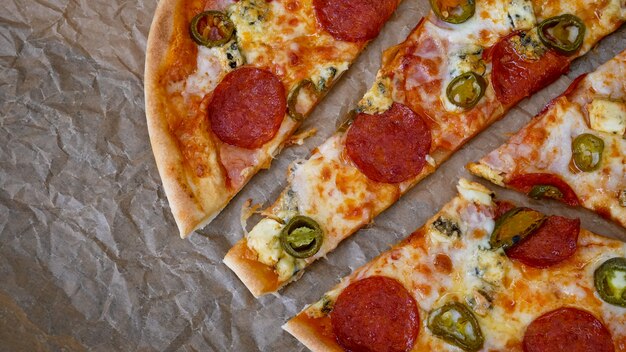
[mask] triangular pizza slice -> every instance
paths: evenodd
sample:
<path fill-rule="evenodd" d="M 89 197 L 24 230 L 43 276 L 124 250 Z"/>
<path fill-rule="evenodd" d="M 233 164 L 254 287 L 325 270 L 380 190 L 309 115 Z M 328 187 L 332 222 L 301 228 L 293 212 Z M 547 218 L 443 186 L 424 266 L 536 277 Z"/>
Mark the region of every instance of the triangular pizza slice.
<path fill-rule="evenodd" d="M 485 178 L 499 185 L 515 189 L 537 199 L 550 198 L 559 200 L 571 206 L 583 206 L 626 227 L 626 50 L 591 73 L 581 76 L 572 83 L 566 92 L 552 101 L 526 126 L 517 133 L 506 143 L 477 162 L 468 165 L 468 169 L 474 174 Z"/>

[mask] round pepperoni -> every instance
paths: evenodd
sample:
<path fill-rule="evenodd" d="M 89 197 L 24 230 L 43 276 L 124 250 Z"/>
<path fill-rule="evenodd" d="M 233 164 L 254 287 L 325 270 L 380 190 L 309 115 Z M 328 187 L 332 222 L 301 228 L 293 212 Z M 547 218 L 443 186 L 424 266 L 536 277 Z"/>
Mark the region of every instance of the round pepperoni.
<path fill-rule="evenodd" d="M 610 333 L 601 321 L 588 312 L 574 308 L 568 307 L 563 307 L 547 313 L 534 320 L 528 327 L 525 333 L 523 341 L 524 352 L 614 352 L 614 345 Z"/>
<path fill-rule="evenodd" d="M 550 49 L 545 52 L 538 58 L 526 58 L 523 54 L 518 53 L 516 49 L 528 34 L 519 31 L 514 32 L 500 40 L 490 51 L 492 60 L 492 83 L 498 100 L 505 106 L 510 106 L 556 80 L 562 74 L 569 70 L 569 62 L 568 58 L 559 54 L 555 51 Z"/>
<path fill-rule="evenodd" d="M 559 263 L 573 255 L 577 248 L 577 241 L 580 229 L 580 219 L 570 219 L 558 216 L 550 216 L 544 222 L 541 227 L 520 242 L 506 250 L 506 253 L 509 258 L 520 261 L 526 265 L 537 268 L 545 268 Z"/>
<path fill-rule="evenodd" d="M 373 276 L 350 284 L 338 297 L 331 313 L 332 330 L 336 337 L 338 343 L 348 351 L 357 352 L 363 351 L 392 352 L 409 351 L 412 347 L 419 331 L 419 312 L 416 302 L 404 286 L 394 279 L 381 276 Z"/>
<path fill-rule="evenodd" d="M 336 39 L 344 41 L 354 42 L 370 40 L 377 36 L 382 27 L 393 13 L 398 5 L 398 0 L 313 0 L 313 4 L 317 18 L 322 27 L 332 35 Z"/>
<path fill-rule="evenodd" d="M 279 129 L 286 112 L 286 98 L 284 86 L 277 76 L 268 71 L 250 67 L 243 67 L 228 73 L 215 89 L 212 99 L 208 107 L 208 116 L 212 130 L 217 137 L 224 142 L 239 147 L 250 149 L 258 148 L 273 138 Z"/>
<path fill-rule="evenodd" d="M 394 103 L 390 109 L 380 114 L 373 115 L 361 113 L 356 116 L 347 136 L 346 145 L 347 154 L 361 171 L 370 179 L 378 182 L 397 183 L 407 180 L 419 174 L 425 164 L 425 157 L 430 150 L 431 142 L 431 131 L 422 118 L 405 105 Z"/>
<path fill-rule="evenodd" d="M 553 174 L 541 173 L 532 173 L 530 174 L 523 174 L 512 177 L 507 183 L 508 186 L 521 192 L 528 193 L 532 190 L 533 186 L 540 185 L 547 185 L 555 187 L 564 195 L 560 200 L 564 203 L 571 206 L 578 206 L 580 203 L 575 193 L 569 185 L 559 177 Z"/>

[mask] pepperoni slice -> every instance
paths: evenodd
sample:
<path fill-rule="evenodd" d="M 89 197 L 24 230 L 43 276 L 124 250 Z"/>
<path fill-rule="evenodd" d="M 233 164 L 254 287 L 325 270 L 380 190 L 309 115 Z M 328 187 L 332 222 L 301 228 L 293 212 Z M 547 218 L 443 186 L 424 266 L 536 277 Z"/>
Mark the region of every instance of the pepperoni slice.
<path fill-rule="evenodd" d="M 352 42 L 364 41 L 372 39 L 376 37 L 383 26 L 395 10 L 398 4 L 398 0 L 313 0 L 313 4 L 317 18 L 322 27 L 332 35 L 335 39 Z"/>
<path fill-rule="evenodd" d="M 577 248 L 577 241 L 580 230 L 580 219 L 570 219 L 558 216 L 549 216 L 541 227 L 517 244 L 507 249 L 506 253 L 509 258 L 520 261 L 526 265 L 537 268 L 545 268 L 559 263 L 573 255 Z"/>
<path fill-rule="evenodd" d="M 578 206 L 580 203 L 575 193 L 569 185 L 559 177 L 553 174 L 541 173 L 531 173 L 529 174 L 523 174 L 512 177 L 507 183 L 508 186 L 521 192 L 528 193 L 532 190 L 533 186 L 540 185 L 547 185 L 555 187 L 564 195 L 560 200 L 564 203 L 571 206 Z"/>
<path fill-rule="evenodd" d="M 350 284 L 338 297 L 331 313 L 332 330 L 336 337 L 338 343 L 348 351 L 357 352 L 361 351 L 394 352 L 407 351 L 411 349 L 418 334 L 420 321 L 416 302 L 404 286 L 394 279 L 381 276 L 373 276 Z"/>
<path fill-rule="evenodd" d="M 346 143 L 347 154 L 361 171 L 370 179 L 378 182 L 393 183 L 398 183 L 414 177 L 420 173 L 425 164 L 425 157 L 430 150 L 431 142 L 431 131 L 423 119 L 404 104 L 394 103 L 390 109 L 380 114 L 373 115 L 362 113 L 358 114 L 348 132 Z"/>
<path fill-rule="evenodd" d="M 208 117 L 210 121 L 212 130 L 219 139 L 226 143 L 240 147 L 250 149 L 258 148 L 273 138 L 279 129 L 286 112 L 286 98 L 284 86 L 277 76 L 268 71 L 251 67 L 243 67 L 228 73 L 215 89 L 212 99 L 208 107 Z"/>
<path fill-rule="evenodd" d="M 547 313 L 534 320 L 528 327 L 525 333 L 523 341 L 524 352 L 614 352 L 614 345 L 610 333 L 601 321 L 588 312 L 574 308 L 568 307 L 563 307 Z"/>
<path fill-rule="evenodd" d="M 524 39 L 527 33 L 518 31 L 510 34 L 503 38 L 490 50 L 492 61 L 492 83 L 498 100 L 505 106 L 510 106 L 556 80 L 562 74 L 569 70 L 569 60 L 552 49 L 548 50 L 538 59 L 529 59 L 515 50 Z"/>

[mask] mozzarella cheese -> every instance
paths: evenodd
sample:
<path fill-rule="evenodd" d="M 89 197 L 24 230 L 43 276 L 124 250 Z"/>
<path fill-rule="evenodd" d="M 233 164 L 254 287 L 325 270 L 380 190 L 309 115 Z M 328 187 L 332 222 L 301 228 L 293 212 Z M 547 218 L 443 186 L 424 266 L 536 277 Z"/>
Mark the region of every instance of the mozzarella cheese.
<path fill-rule="evenodd" d="M 483 350 L 522 351 L 521 343 L 527 326 L 540 315 L 563 306 L 578 306 L 592 313 L 605 323 L 617 344 L 626 340 L 626 309 L 603 303 L 595 294 L 593 271 L 608 258 L 626 255 L 626 243 L 599 237 L 583 230 L 579 235 L 578 249 L 571 258 L 552 268 L 534 269 L 508 258 L 502 249 L 490 249 L 489 238 L 494 226 L 493 214 L 496 206 L 491 199 L 492 192 L 479 184 L 461 180 L 458 187 L 459 195 L 451 201 L 422 228 L 401 244 L 384 253 L 349 276 L 319 301 L 305 308 L 302 313 L 313 319 L 327 317 L 336 298 L 350 283 L 375 275 L 381 275 L 396 279 L 412 294 L 420 310 L 420 320 L 427 322 L 429 312 L 451 301 L 466 303 L 475 313 L 485 339 Z M 442 351 L 457 351 L 458 349 L 433 335 L 429 329 L 425 327 L 420 331 L 411 351 L 437 350 Z M 461 236 L 453 236 L 447 241 L 433 240 L 433 236 L 442 236 L 433 224 L 440 218 L 454 218 L 463 230 Z M 451 266 L 441 266 L 437 261 L 443 256 L 449 259 Z M 626 278 L 621 277 L 614 280 L 617 285 L 626 284 Z M 469 189 L 471 196 L 463 194 Z"/>
<path fill-rule="evenodd" d="M 590 125 L 591 123 L 591 128 L 597 131 L 616 134 L 622 136 L 626 131 L 626 103 L 602 99 L 594 99 L 588 106 Z"/>
<path fill-rule="evenodd" d="M 184 89 L 184 94 L 190 95 L 194 95 L 202 97 L 209 92 L 213 91 L 227 73 L 242 65 L 244 61 L 237 44 L 236 40 L 232 40 L 223 46 L 209 48 L 204 46 L 198 46 L 197 68 L 195 72 L 186 78 Z"/>

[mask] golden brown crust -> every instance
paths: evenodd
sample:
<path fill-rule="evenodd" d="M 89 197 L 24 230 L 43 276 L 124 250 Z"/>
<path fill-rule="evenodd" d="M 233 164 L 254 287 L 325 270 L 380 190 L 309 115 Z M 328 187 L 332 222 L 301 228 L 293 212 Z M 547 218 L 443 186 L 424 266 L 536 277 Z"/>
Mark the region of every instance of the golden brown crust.
<path fill-rule="evenodd" d="M 257 256 L 253 251 L 248 248 L 246 239 L 242 239 L 235 244 L 229 251 L 224 258 L 224 262 L 239 278 L 255 297 L 275 291 L 282 285 L 278 280 L 278 276 L 272 268 L 258 261 Z"/>
<path fill-rule="evenodd" d="M 302 319 L 306 313 L 301 311 L 297 316 L 293 318 L 283 325 L 282 328 L 293 336 L 299 341 L 313 352 L 322 351 L 334 352 L 335 351 L 339 352 L 344 351 L 335 341 L 327 338 L 319 331 L 319 328 L 312 324 L 310 324 L 308 319 Z"/>
<path fill-rule="evenodd" d="M 170 41 L 173 31 L 175 13 L 178 9 L 179 0 L 162 0 L 158 6 L 150 30 L 148 39 L 144 77 L 147 124 L 153 152 L 168 200 L 182 238 L 186 238 L 194 231 L 212 220 L 226 205 L 233 195 L 223 185 L 222 176 L 202 178 L 197 191 L 193 183 L 189 181 L 193 177 L 185 167 L 185 162 L 179 146 L 169 127 L 166 114 L 168 110 L 164 92 L 165 88 L 160 80 L 160 72 L 167 57 L 170 46 Z M 202 192 L 198 200 L 197 192 Z"/>

